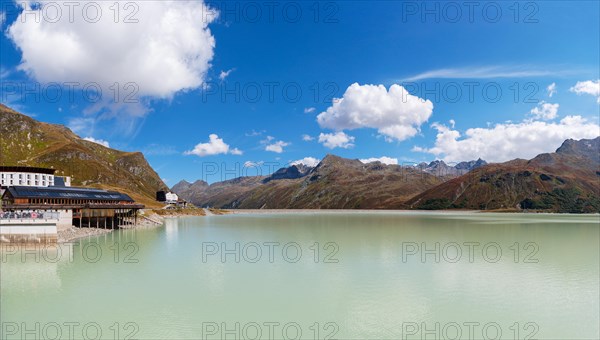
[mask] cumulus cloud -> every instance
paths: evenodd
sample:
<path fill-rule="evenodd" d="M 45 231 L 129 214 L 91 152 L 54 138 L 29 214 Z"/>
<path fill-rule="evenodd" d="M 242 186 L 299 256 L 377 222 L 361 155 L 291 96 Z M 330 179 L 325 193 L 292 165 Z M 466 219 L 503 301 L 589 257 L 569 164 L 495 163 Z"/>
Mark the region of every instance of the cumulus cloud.
<path fill-rule="evenodd" d="M 290 166 L 295 165 L 300 165 L 302 164 L 311 167 L 315 167 L 319 164 L 320 160 L 313 157 L 305 157 L 305 158 L 298 160 L 290 162 Z"/>
<path fill-rule="evenodd" d="M 467 130 L 463 138 L 460 132 L 441 124 L 435 123 L 431 125 L 438 131 L 434 148 L 413 147 L 413 151 L 430 153 L 448 162 L 455 162 L 480 158 L 484 159 L 489 162 L 502 162 L 517 158 L 530 159 L 541 153 L 554 151 L 567 139 L 596 138 L 600 133 L 600 126 L 596 123 L 589 122 L 581 116 L 568 116 L 557 122 L 550 122 L 526 120 L 520 123 L 504 123 L 485 128 L 472 128 Z"/>
<path fill-rule="evenodd" d="M 576 85 L 570 88 L 570 91 L 575 93 L 579 95 L 584 94 L 591 95 L 597 97 L 597 102 L 600 103 L 600 80 L 592 81 L 594 80 L 585 81 L 577 82 Z"/>
<path fill-rule="evenodd" d="M 374 158 L 360 159 L 361 162 L 365 164 L 366 164 L 374 162 L 380 162 L 384 164 L 391 165 L 397 165 L 398 163 L 398 159 L 396 158 L 392 158 L 385 156 L 383 156 L 379 158 Z"/>
<path fill-rule="evenodd" d="M 341 99 L 336 99 L 331 107 L 318 115 L 317 120 L 321 127 L 337 130 L 349 130 L 361 128 L 375 128 L 381 134 L 388 138 L 400 141 L 410 138 L 418 133 L 421 125 L 428 120 L 432 113 L 433 105 L 429 100 L 423 100 L 408 93 L 402 86 L 395 84 L 390 87 L 389 91 L 382 85 L 361 85 L 355 83 L 349 86 Z"/>
<path fill-rule="evenodd" d="M 355 137 L 348 135 L 343 132 L 339 132 L 335 133 L 320 133 L 318 141 L 328 148 L 331 149 L 337 148 L 337 147 L 346 149 L 354 147 L 354 143 Z"/>
<path fill-rule="evenodd" d="M 314 139 L 315 138 L 311 136 L 306 134 L 303 134 L 302 136 L 302 140 L 305 141 L 310 142 L 308 141 L 313 141 Z"/>
<path fill-rule="evenodd" d="M 92 137 L 85 137 L 84 140 L 98 144 L 108 148 L 110 147 L 109 142 L 101 139 L 96 139 Z"/>
<path fill-rule="evenodd" d="M 233 155 L 243 155 L 243 151 L 241 151 L 241 150 L 237 148 L 234 148 L 229 152 Z"/>
<path fill-rule="evenodd" d="M 313 107 L 309 107 L 304 109 L 304 113 L 311 113 L 315 111 L 317 109 Z"/>
<path fill-rule="evenodd" d="M 109 98 L 114 102 L 124 102 L 124 96 L 134 92 L 141 98 L 171 98 L 176 92 L 200 88 L 205 82 L 207 72 L 214 54 L 215 40 L 208 26 L 219 14 L 205 5 L 203 1 L 190 0 L 176 1 L 150 1 L 132 2 L 129 6 L 119 2 L 120 12 L 119 22 L 115 24 L 113 2 L 96 2 L 86 12 L 81 5 L 75 7 L 73 16 L 69 15 L 70 7 L 61 2 L 42 0 L 34 3 L 28 1 L 18 2 L 23 11 L 7 30 L 7 35 L 22 53 L 21 64 L 17 67 L 39 82 L 46 83 L 54 82 L 61 83 L 98 84 L 104 95 L 103 100 L 114 95 L 111 88 L 116 82 L 122 91 L 120 98 Z M 57 5 L 63 13 L 54 20 L 32 20 L 32 12 L 40 16 L 45 6 L 51 12 Z M 127 89 L 127 84 L 135 84 Z M 103 14 L 96 17 L 95 13 Z"/>
<path fill-rule="evenodd" d="M 548 85 L 547 89 L 548 97 L 550 97 L 550 98 L 555 94 L 557 93 L 557 88 L 556 83 L 553 82 L 552 84 Z"/>
<path fill-rule="evenodd" d="M 226 71 L 221 71 L 219 75 L 219 79 L 222 81 L 226 79 L 234 70 L 235 69 L 230 69 Z"/>
<path fill-rule="evenodd" d="M 533 108 L 530 112 L 536 119 L 551 120 L 557 117 L 558 109 L 560 104 L 552 104 L 541 101 L 537 107 Z"/>
<path fill-rule="evenodd" d="M 276 141 L 276 142 L 269 144 L 268 143 L 265 147 L 265 151 L 268 151 L 277 153 L 281 153 L 284 151 L 283 148 L 291 144 L 283 141 Z"/>
<path fill-rule="evenodd" d="M 241 155 L 242 153 L 239 149 L 235 148 L 230 150 L 230 146 L 224 142 L 224 140 L 220 138 L 215 134 L 210 134 L 209 138 L 209 142 L 197 144 L 193 149 L 184 153 L 186 155 L 196 155 L 200 157 L 208 156 L 212 155 L 225 154 Z"/>

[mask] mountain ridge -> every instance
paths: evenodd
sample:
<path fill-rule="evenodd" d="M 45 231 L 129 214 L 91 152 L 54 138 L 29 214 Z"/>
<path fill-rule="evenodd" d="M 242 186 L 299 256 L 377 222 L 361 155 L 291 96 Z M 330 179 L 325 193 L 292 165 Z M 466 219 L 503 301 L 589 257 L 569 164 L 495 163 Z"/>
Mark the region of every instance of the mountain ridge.
<path fill-rule="evenodd" d="M 95 187 L 118 190 L 131 195 L 135 200 L 148 205 L 156 205 L 154 199 L 156 190 L 168 188 L 148 163 L 141 152 L 131 152 L 115 150 L 93 142 L 82 139 L 65 126 L 41 122 L 20 113 L 0 103 L 0 165 L 36 166 L 56 169 L 56 175 L 63 176 L 72 176 L 72 185 Z"/>
<path fill-rule="evenodd" d="M 540 154 L 530 160 L 516 159 L 501 163 L 488 163 L 481 159 L 463 162 L 450 166 L 439 160 L 412 166 L 387 165 L 377 161 L 365 164 L 356 159 L 346 159 L 329 153 L 313 168 L 307 167 L 301 172 L 296 165 L 280 169 L 270 176 L 242 177 L 232 180 L 210 184 L 204 182 L 194 188 L 198 194 L 189 196 L 185 191 L 183 197 L 198 205 L 224 208 L 259 209 L 325 209 L 435 209 L 516 210 L 528 209 L 561 212 L 600 212 L 600 168 L 600 159 L 595 151 L 600 148 L 600 137 L 592 140 L 567 140 L 553 153 Z M 244 183 L 242 188 L 235 183 Z M 225 192 L 233 188 L 235 192 Z"/>
<path fill-rule="evenodd" d="M 438 176 L 413 166 L 387 165 L 377 161 L 368 163 L 364 163 L 357 159 L 347 159 L 328 153 L 315 167 L 294 164 L 280 169 L 269 176 L 241 177 L 237 179 L 208 185 L 191 185 L 186 181 L 177 184 L 171 189 L 182 197 L 197 205 L 224 208 L 251 208 L 256 209 L 267 208 L 278 209 L 283 208 L 350 209 L 354 208 L 377 209 L 399 209 L 406 208 L 403 201 L 428 188 L 441 183 L 453 173 L 444 176 Z M 243 188 L 232 185 L 235 180 L 245 183 Z M 227 189 L 235 188 L 235 194 L 223 192 Z M 474 164 L 478 161 L 470 161 Z"/>
<path fill-rule="evenodd" d="M 529 160 L 516 159 L 507 162 L 486 165 L 427 190 L 406 202 L 411 208 L 422 209 L 441 209 L 456 208 L 486 210 L 504 209 L 509 210 L 538 210 L 542 211 L 578 213 L 600 212 L 600 158 L 591 150 L 597 150 L 600 143 L 600 136 L 592 140 L 567 140 L 553 153 L 543 153 Z"/>

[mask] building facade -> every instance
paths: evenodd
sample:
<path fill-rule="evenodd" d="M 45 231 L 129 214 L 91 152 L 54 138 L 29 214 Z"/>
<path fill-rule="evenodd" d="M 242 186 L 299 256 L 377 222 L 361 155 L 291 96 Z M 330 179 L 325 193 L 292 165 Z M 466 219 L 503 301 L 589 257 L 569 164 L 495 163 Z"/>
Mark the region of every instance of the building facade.
<path fill-rule="evenodd" d="M 127 195 L 118 192 L 92 188 L 62 187 L 40 187 L 12 186 L 7 188 L 2 197 L 2 210 L 21 216 L 25 214 L 39 214 L 50 211 L 58 213 L 58 230 L 73 226 L 80 227 L 115 228 L 125 224 L 136 224 L 137 211 L 145 207 L 140 204 L 136 204 L 134 200 Z"/>
<path fill-rule="evenodd" d="M 56 185 L 69 186 L 71 185 L 71 178 L 67 176 L 65 177 L 55 176 L 55 170 L 53 169 L 17 166 L 0 166 L 0 187 L 5 188 L 11 186 L 22 186 L 47 187 Z"/>
<path fill-rule="evenodd" d="M 70 177 L 54 176 L 55 170 L 50 169 L 14 166 L 1 166 L 0 171 L 0 243 L 7 242 L 36 242 L 40 240 L 51 242 L 56 241 L 57 231 L 73 227 L 116 228 L 137 223 L 137 212 L 145 207 L 135 202 L 130 196 L 119 192 L 93 188 L 70 187 Z"/>

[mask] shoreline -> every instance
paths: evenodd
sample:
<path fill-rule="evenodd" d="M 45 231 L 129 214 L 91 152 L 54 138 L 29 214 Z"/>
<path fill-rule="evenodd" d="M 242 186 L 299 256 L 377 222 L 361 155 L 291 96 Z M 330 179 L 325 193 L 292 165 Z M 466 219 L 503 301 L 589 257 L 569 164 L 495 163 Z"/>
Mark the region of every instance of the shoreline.
<path fill-rule="evenodd" d="M 56 243 L 67 243 L 75 241 L 84 238 L 88 237 L 104 235 L 109 233 L 113 231 L 113 229 L 86 228 L 80 228 L 72 226 L 73 227 L 63 230 L 57 231 L 57 239 Z"/>

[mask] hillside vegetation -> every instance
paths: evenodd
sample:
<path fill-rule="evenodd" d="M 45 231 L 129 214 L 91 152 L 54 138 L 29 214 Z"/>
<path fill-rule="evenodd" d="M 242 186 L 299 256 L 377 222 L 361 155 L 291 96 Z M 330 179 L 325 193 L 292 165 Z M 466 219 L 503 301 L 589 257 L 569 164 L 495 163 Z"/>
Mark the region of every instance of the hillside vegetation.
<path fill-rule="evenodd" d="M 118 190 L 128 194 L 141 203 L 152 205 L 156 205 L 154 198 L 157 190 L 166 188 L 165 184 L 147 162 L 142 153 L 138 152 L 124 152 L 105 147 L 99 144 L 84 140 L 62 125 L 49 124 L 37 121 L 0 104 L 0 165 L 27 166 L 34 166 L 52 168 L 57 170 L 56 175 L 72 177 L 72 185 L 96 187 Z"/>
<path fill-rule="evenodd" d="M 420 209 L 449 209 L 453 208 L 491 210 L 499 209 L 520 210 L 524 209 L 565 213 L 581 213 L 600 212 L 600 137 L 592 140 L 568 140 L 554 153 L 541 154 L 530 160 L 515 160 L 505 163 L 485 165 L 457 178 L 452 179 L 440 185 L 425 191 L 406 202 L 410 207 Z"/>

